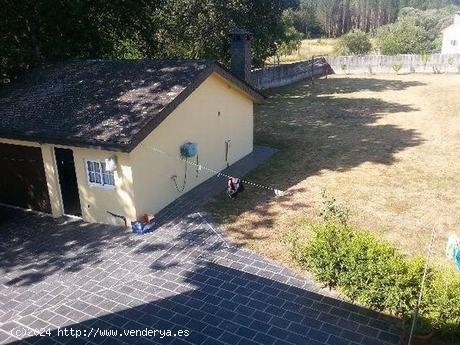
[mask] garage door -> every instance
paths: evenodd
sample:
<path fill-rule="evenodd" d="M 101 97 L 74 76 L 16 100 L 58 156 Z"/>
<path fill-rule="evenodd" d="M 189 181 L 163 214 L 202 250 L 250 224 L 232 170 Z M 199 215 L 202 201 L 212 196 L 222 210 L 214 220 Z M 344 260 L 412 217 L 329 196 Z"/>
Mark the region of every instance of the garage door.
<path fill-rule="evenodd" d="M 42 156 L 40 148 L 5 144 L 0 144 L 0 202 L 6 204 L 17 206 L 44 212 L 51 213 L 51 209 Z"/>

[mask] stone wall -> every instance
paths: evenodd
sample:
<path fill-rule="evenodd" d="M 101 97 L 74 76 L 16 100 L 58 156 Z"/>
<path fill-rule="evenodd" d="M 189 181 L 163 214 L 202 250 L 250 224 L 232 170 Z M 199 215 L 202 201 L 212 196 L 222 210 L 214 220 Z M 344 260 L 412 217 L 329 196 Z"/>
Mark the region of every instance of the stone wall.
<path fill-rule="evenodd" d="M 378 73 L 396 73 L 394 67 L 401 64 L 401 68 L 398 73 L 460 73 L 460 54 L 435 54 L 429 55 L 427 60 L 420 55 L 411 54 L 397 55 L 393 56 L 377 55 L 353 56 L 348 56 L 326 57 L 326 59 L 335 74 L 361 74 L 365 73 L 369 74 Z"/>
<path fill-rule="evenodd" d="M 287 64 L 272 65 L 259 69 L 253 70 L 251 76 L 252 83 L 256 88 L 261 90 L 273 88 L 291 84 L 304 79 L 309 79 L 313 76 L 318 77 L 326 75 L 332 72 L 327 62 L 324 58 L 317 58 L 319 59 L 310 60 Z"/>

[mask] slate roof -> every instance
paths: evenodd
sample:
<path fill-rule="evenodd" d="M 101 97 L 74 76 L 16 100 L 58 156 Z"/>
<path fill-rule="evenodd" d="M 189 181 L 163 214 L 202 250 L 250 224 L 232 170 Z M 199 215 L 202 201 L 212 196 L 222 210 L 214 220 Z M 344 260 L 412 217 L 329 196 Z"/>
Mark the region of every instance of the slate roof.
<path fill-rule="evenodd" d="M 14 139 L 75 146 L 90 147 L 125 152 L 129 152 L 155 128 L 194 90 L 212 73 L 216 72 L 233 83 L 257 102 L 264 98 L 249 85 L 238 79 L 214 62 L 206 60 L 91 60 L 60 63 L 32 71 L 16 82 L 0 90 L 0 137 Z"/>

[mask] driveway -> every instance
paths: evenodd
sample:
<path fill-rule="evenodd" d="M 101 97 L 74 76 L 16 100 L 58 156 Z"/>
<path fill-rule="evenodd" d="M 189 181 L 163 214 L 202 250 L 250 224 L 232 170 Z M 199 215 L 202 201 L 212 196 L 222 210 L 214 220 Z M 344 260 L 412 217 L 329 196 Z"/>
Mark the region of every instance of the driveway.
<path fill-rule="evenodd" d="M 298 276 L 281 266 L 233 244 L 202 209 L 202 205 L 212 195 L 220 191 L 224 183 L 216 177 L 177 200 L 158 215 L 158 228 L 152 233 L 145 235 L 134 235 L 123 227 L 89 224 L 66 218 L 54 219 L 48 216 L 0 207 L 0 343 L 60 344 L 81 343 L 107 344 L 292 344 L 380 344 L 397 344 L 399 339 L 392 319 L 343 301 L 322 295 L 314 283 Z M 230 174 L 244 174 L 272 154 L 270 150 L 258 148 L 253 155 L 231 167 Z"/>

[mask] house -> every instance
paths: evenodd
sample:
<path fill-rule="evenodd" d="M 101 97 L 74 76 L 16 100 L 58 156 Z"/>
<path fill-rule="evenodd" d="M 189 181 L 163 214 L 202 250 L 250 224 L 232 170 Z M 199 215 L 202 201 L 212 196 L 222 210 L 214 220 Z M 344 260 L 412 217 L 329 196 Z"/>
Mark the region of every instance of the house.
<path fill-rule="evenodd" d="M 454 21 L 452 25 L 443 30 L 442 54 L 460 54 L 460 11 L 454 15 Z"/>
<path fill-rule="evenodd" d="M 179 159 L 181 145 L 190 142 L 198 144 L 198 155 L 190 158 L 191 161 L 220 171 L 253 151 L 253 103 L 262 101 L 263 97 L 248 83 L 250 76 L 249 34 L 243 31 L 235 31 L 232 35 L 232 57 L 234 73 L 228 71 L 209 60 L 105 60 L 77 61 L 55 64 L 32 72 L 0 91 L 0 203 L 50 213 L 56 217 L 64 214 L 78 216 L 89 222 L 120 224 L 119 215 L 133 221 L 145 213 L 156 213 L 181 195 L 212 176 L 210 172 L 189 166 Z M 181 188 L 185 178 L 185 190 Z"/>

